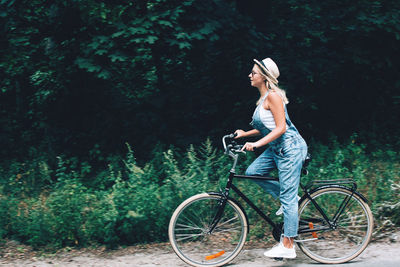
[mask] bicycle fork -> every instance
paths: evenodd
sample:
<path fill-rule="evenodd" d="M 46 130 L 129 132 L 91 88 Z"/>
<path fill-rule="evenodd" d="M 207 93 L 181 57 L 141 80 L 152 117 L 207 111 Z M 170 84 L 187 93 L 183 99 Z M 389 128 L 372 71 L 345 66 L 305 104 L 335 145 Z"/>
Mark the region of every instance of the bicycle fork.
<path fill-rule="evenodd" d="M 211 226 L 208 232 L 206 233 L 210 234 L 213 232 L 217 225 L 220 221 L 225 208 L 227 202 L 230 189 L 232 186 L 233 179 L 235 172 L 234 174 L 234 170 L 231 170 L 228 179 L 226 187 L 224 192 L 221 192 L 221 198 L 218 204 L 218 209 L 212 221 Z"/>
<path fill-rule="evenodd" d="M 207 234 L 211 234 L 214 230 L 220 221 L 225 208 L 226 204 L 228 200 L 226 196 L 222 196 L 218 204 L 218 209 L 212 221 L 211 226 Z"/>

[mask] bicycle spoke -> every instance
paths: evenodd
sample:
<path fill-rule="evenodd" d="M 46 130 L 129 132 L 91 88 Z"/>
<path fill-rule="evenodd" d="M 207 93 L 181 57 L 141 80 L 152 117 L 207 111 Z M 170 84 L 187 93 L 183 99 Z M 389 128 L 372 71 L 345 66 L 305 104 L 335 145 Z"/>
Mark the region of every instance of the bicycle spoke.
<path fill-rule="evenodd" d="M 368 225 L 356 225 L 352 226 L 347 226 L 345 227 L 349 229 L 352 231 L 356 231 L 357 230 L 352 230 L 350 229 L 364 228 L 368 227 Z"/>
<path fill-rule="evenodd" d="M 336 223 L 331 221 L 332 227 L 326 231 L 319 231 L 319 227 L 326 227 L 328 224 L 310 200 L 303 201 L 299 208 L 299 232 L 298 237 L 299 241 L 304 240 L 308 242 L 299 242 L 299 246 L 306 255 L 317 261 L 324 263 L 342 263 L 350 260 L 359 255 L 365 248 L 371 236 L 371 232 L 372 216 L 368 206 L 356 197 L 354 193 L 349 190 L 341 188 L 324 188 L 311 194 L 314 201 L 323 207 L 326 217 L 333 220 L 336 215 Z M 341 205 L 343 209 L 339 212 Z M 341 204 L 347 203 L 344 207 Z"/>
<path fill-rule="evenodd" d="M 219 233 L 226 232 L 230 231 L 228 232 L 233 232 L 231 231 L 236 232 L 240 232 L 240 231 L 236 229 L 242 229 L 241 225 L 240 227 L 239 225 L 238 227 L 227 229 L 219 231 L 217 232 Z"/>
<path fill-rule="evenodd" d="M 199 234 L 176 234 L 177 237 L 184 236 L 184 237 L 177 239 L 177 241 L 181 241 L 186 240 L 193 237 L 196 237 L 204 235 L 205 234 L 201 233 Z"/>
<path fill-rule="evenodd" d="M 189 225 L 177 224 L 177 226 L 185 227 L 183 228 L 177 228 L 174 230 L 203 230 L 203 229 L 196 226 L 196 227 L 191 226 Z"/>
<path fill-rule="evenodd" d="M 193 225 L 194 225 L 198 228 L 201 228 L 199 226 L 187 217 L 187 215 L 183 214 L 182 213 L 182 217 L 187 220 L 187 221 Z"/>
<path fill-rule="evenodd" d="M 219 205 L 221 198 L 218 196 L 214 196 L 206 194 L 202 194 L 192 197 L 193 201 L 187 203 L 183 206 L 178 207 L 179 212 L 176 211 L 171 219 L 169 233 L 171 242 L 175 251 L 181 259 L 190 264 L 199 266 L 203 265 L 212 266 L 225 264 L 234 258 L 241 250 L 246 240 L 247 230 L 244 224 L 246 219 L 244 214 L 238 206 L 228 200 L 222 211 L 218 210 L 222 207 Z M 221 212 L 219 221 L 212 232 L 209 232 L 217 212 Z"/>
<path fill-rule="evenodd" d="M 220 227 L 224 225 L 233 221 L 233 220 L 237 220 L 238 217 L 236 215 L 235 217 L 223 222 L 223 223 L 218 224 L 218 227 Z"/>

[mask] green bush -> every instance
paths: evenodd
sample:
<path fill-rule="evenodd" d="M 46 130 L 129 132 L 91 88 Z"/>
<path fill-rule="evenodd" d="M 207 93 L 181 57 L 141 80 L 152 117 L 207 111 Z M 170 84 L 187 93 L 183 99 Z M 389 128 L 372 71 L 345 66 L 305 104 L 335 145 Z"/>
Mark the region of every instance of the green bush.
<path fill-rule="evenodd" d="M 0 239 L 1 239 L 5 236 L 7 232 L 6 227 L 7 226 L 9 217 L 8 212 L 8 203 L 6 198 L 0 194 L 0 219 L 1 217 L 0 224 Z"/>
<path fill-rule="evenodd" d="M 200 147 L 190 146 L 184 154 L 172 147 L 164 150 L 155 149 L 153 158 L 145 164 L 138 164 L 129 145 L 127 155 L 122 159 L 116 155 L 108 157 L 108 166 L 97 171 L 87 162 L 80 163 L 76 158 L 58 157 L 56 167 L 50 168 L 43 157 L 28 163 L 14 162 L 3 168 L 0 187 L 0 237 L 16 239 L 36 247 L 49 246 L 53 247 L 76 246 L 85 246 L 93 244 L 104 244 L 110 247 L 121 245 L 166 240 L 169 220 L 175 208 L 186 198 L 198 193 L 208 191 L 218 191 L 224 188 L 228 172 L 232 163 L 231 159 L 214 147 L 208 139 Z M 313 159 L 309 167 L 310 174 L 301 178 L 304 184 L 314 179 L 332 179 L 348 177 L 356 180 L 360 191 L 368 198 L 378 222 L 389 221 L 392 228 L 400 225 L 400 216 L 398 186 L 400 182 L 399 173 L 399 153 L 388 149 L 371 149 L 359 143 L 355 134 L 347 143 L 339 143 L 334 137 L 328 145 L 317 143 L 310 144 Z M 236 181 L 240 189 L 261 208 L 275 217 L 274 212 L 279 206 L 279 201 L 275 201 L 251 181 Z M 247 209 L 251 226 L 251 238 L 270 237 L 265 224 L 252 209 Z M 237 168 L 238 173 L 244 173 L 245 169 L 254 158 L 254 154 L 249 153 L 242 158 Z M 382 224 L 379 231 L 387 228 Z M 105 162 L 104 157 L 98 162 Z"/>

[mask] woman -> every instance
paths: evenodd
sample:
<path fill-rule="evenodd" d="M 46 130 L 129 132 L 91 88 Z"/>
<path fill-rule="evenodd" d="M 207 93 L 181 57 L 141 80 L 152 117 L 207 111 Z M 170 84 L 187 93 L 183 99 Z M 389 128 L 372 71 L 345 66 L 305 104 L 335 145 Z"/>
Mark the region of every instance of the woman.
<path fill-rule="evenodd" d="M 255 63 L 249 76 L 252 86 L 258 88 L 260 95 L 253 117 L 251 124 L 254 129 L 248 131 L 236 130 L 237 138 L 256 136 L 261 135 L 261 139 L 255 142 L 248 142 L 243 146 L 243 150 L 251 151 L 269 144 L 269 147 L 247 168 L 246 175 L 250 175 L 267 176 L 272 169 L 277 168 L 279 173 L 279 182 L 275 181 L 256 181 L 262 187 L 276 199 L 279 197 L 282 206 L 284 218 L 284 230 L 283 237 L 278 245 L 263 254 L 268 257 L 295 258 L 296 254 L 294 244 L 294 237 L 297 236 L 298 226 L 298 190 L 302 165 L 305 159 L 307 152 L 307 145 L 290 119 L 287 112 L 286 105 L 288 102 L 285 92 L 278 87 L 279 70 L 273 59 L 267 58 L 261 61 L 253 59 Z"/>

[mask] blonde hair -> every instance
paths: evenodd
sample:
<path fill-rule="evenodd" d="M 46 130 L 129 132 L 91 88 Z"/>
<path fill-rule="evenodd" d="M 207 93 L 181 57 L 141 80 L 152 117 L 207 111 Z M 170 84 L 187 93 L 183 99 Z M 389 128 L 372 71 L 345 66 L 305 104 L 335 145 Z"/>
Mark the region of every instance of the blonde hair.
<path fill-rule="evenodd" d="M 257 67 L 260 71 L 260 75 L 265 78 L 265 81 L 267 88 L 277 93 L 281 98 L 284 104 L 288 104 L 289 103 L 285 90 L 282 89 L 276 84 L 262 71 L 260 67 L 256 64 Z M 261 98 L 257 101 L 257 105 L 258 105 L 261 99 Z"/>

